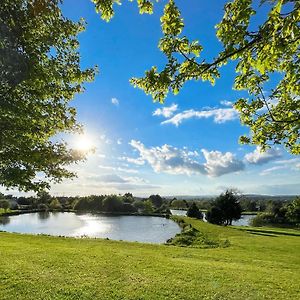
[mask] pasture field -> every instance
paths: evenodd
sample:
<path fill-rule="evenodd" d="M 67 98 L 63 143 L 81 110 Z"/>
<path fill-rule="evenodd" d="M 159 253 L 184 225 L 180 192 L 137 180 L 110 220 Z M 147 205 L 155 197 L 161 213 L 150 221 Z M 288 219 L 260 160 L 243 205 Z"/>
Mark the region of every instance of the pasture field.
<path fill-rule="evenodd" d="M 0 299 L 101 299 L 252 299 L 300 299 L 300 236 L 298 230 L 271 228 L 251 228 L 245 229 L 216 226 L 192 219 L 182 218 L 209 240 L 219 241 L 222 246 L 215 248 L 206 248 L 196 244 L 188 247 L 134 243 L 96 239 L 79 239 L 71 238 L 0 233 Z"/>

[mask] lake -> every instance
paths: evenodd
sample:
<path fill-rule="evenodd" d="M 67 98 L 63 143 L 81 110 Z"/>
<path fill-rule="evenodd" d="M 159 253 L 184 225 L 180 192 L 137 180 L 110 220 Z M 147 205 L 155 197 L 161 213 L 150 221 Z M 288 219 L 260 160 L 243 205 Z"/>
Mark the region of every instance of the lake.
<path fill-rule="evenodd" d="M 248 226 L 250 225 L 250 221 L 257 215 L 242 215 L 240 219 L 232 222 L 232 225 L 237 226 Z M 187 212 L 188 211 L 182 210 L 178 210 L 172 209 L 171 211 L 172 215 L 185 216 L 186 216 Z M 203 213 L 203 220 L 206 221 L 205 217 L 205 213 Z"/>
<path fill-rule="evenodd" d="M 108 238 L 114 240 L 134 241 L 150 243 L 163 243 L 181 231 L 180 227 L 172 220 L 160 217 L 142 216 L 116 216 L 96 214 L 79 214 L 68 212 L 39 212 L 6 217 L 0 217 L 0 231 L 34 234 L 46 234 L 58 236 L 59 235 L 71 237 L 78 237 L 85 236 L 93 238 Z"/>

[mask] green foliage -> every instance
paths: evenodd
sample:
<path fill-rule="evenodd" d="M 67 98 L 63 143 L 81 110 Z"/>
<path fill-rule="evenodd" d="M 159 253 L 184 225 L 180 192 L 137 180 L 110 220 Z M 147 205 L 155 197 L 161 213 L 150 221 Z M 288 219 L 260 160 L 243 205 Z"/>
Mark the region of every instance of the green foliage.
<path fill-rule="evenodd" d="M 291 203 L 287 204 L 278 201 L 276 202 L 272 202 L 268 203 L 267 208 L 267 212 L 258 214 L 256 217 L 251 220 L 251 226 L 261 226 L 281 224 L 284 225 L 300 226 L 300 197 L 296 197 Z"/>
<path fill-rule="evenodd" d="M 41 191 L 37 193 L 38 201 L 39 203 L 43 203 L 46 204 L 50 203 L 50 202 L 52 198 L 50 194 L 48 192 L 44 191 Z"/>
<path fill-rule="evenodd" d="M 50 202 L 49 207 L 49 208 L 54 210 L 58 210 L 62 209 L 62 205 L 61 204 L 57 198 L 55 198 Z"/>
<path fill-rule="evenodd" d="M 187 215 L 188 217 L 200 219 L 202 220 L 203 219 L 203 215 L 202 213 L 197 206 L 195 202 L 193 202 L 191 206 L 188 208 Z"/>
<path fill-rule="evenodd" d="M 92 195 L 91 196 L 83 197 L 81 197 L 74 202 L 73 208 L 74 210 L 83 211 L 101 211 L 103 208 L 103 201 L 105 197 L 106 196 L 99 195 L 101 196 Z"/>
<path fill-rule="evenodd" d="M 291 204 L 287 205 L 286 217 L 290 223 L 300 224 L 300 197 L 297 197 Z"/>
<path fill-rule="evenodd" d="M 152 201 L 148 200 L 146 201 L 144 201 L 144 206 L 143 211 L 146 213 L 152 213 L 154 211 L 154 207 L 153 206 Z"/>
<path fill-rule="evenodd" d="M 274 215 L 271 213 L 259 213 L 258 215 L 253 218 L 250 222 L 250 225 L 256 227 L 265 226 L 267 225 L 274 224 Z"/>
<path fill-rule="evenodd" d="M 91 0 L 95 5 L 96 12 L 100 14 L 102 19 L 109 22 L 114 15 L 114 4 L 121 5 L 122 1 L 120 0 Z M 145 14 L 152 14 L 153 12 L 153 2 L 155 1 L 148 0 L 136 0 L 139 10 L 141 14 L 147 13 Z M 128 1 L 132 2 L 135 0 L 130 0 Z M 159 1 L 157 0 L 156 0 L 157 3 Z"/>
<path fill-rule="evenodd" d="M 169 92 L 177 94 L 186 82 L 192 80 L 209 81 L 212 85 L 220 75 L 219 68 L 232 60 L 236 61 L 236 75 L 234 89 L 248 91 L 250 97 L 240 99 L 236 102 L 234 107 L 240 114 L 241 123 L 250 127 L 251 133 L 247 136 L 242 136 L 239 142 L 259 145 L 263 151 L 273 144 L 283 144 L 293 154 L 300 154 L 300 132 L 299 128 L 300 120 L 300 46 L 300 1 L 286 0 L 262 1 L 260 6 L 255 10 L 253 0 L 235 0 L 225 5 L 223 18 L 217 26 L 217 36 L 223 45 L 223 49 L 213 61 L 208 64 L 200 55 L 203 47 L 196 41 L 190 41 L 186 36 L 182 35 L 184 24 L 174 0 L 170 0 L 165 7 L 164 13 L 161 19 L 163 35 L 159 43 L 159 48 L 166 56 L 168 61 L 161 72 L 155 66 L 145 73 L 144 78 L 132 78 L 131 82 L 134 86 L 142 89 L 156 101 L 163 103 Z M 266 6 L 267 1 L 269 10 L 265 22 L 257 25 L 251 18 Z M 265 85 L 273 79 L 273 86 L 269 87 L 268 96 L 264 94 Z M 277 79 L 279 73 L 280 81 Z"/>
<path fill-rule="evenodd" d="M 74 22 L 63 16 L 59 6 L 60 0 L 2 0 L 0 14 L 0 129 L 1 134 L 0 145 L 0 184 L 10 188 L 14 187 L 26 191 L 31 190 L 38 191 L 48 187 L 51 181 L 57 182 L 75 175 L 64 167 L 83 158 L 83 154 L 69 149 L 63 141 L 54 142 L 52 138 L 59 133 L 79 132 L 80 127 L 76 122 L 76 110 L 68 104 L 77 93 L 83 92 L 83 83 L 93 80 L 95 69 L 81 70 L 77 35 L 84 30 L 84 21 Z"/>
<path fill-rule="evenodd" d="M 107 212 L 120 212 L 122 211 L 122 207 L 123 203 L 122 198 L 116 195 L 110 195 L 106 197 L 105 197 L 103 201 L 103 210 Z"/>
<path fill-rule="evenodd" d="M 206 218 L 208 222 L 221 225 L 222 224 L 227 225 L 231 225 L 233 220 L 237 220 L 240 219 L 242 210 L 239 201 L 239 197 L 233 190 L 228 190 L 224 193 L 223 193 L 213 201 L 211 208 L 207 211 Z"/>
<path fill-rule="evenodd" d="M 173 199 L 170 203 L 170 207 L 176 209 L 186 209 L 187 207 L 187 202 L 184 200 Z"/>
<path fill-rule="evenodd" d="M 161 207 L 162 203 L 163 205 L 163 200 L 160 195 L 156 194 L 158 195 L 150 195 L 149 200 L 150 201 L 152 202 L 153 206 L 157 208 Z"/>
<path fill-rule="evenodd" d="M 7 211 L 9 209 L 10 205 L 8 201 L 3 199 L 1 199 L 0 202 L 0 208 L 4 209 L 4 211 Z"/>
<path fill-rule="evenodd" d="M 174 245 L 182 247 L 205 248 L 211 248 L 228 247 L 231 243 L 227 240 L 222 240 L 214 236 L 205 233 L 198 230 L 190 224 L 190 222 L 185 217 L 185 219 L 173 217 L 174 220 L 177 221 L 182 228 L 182 232 L 178 234 L 173 238 L 169 239 L 167 242 L 168 245 Z"/>

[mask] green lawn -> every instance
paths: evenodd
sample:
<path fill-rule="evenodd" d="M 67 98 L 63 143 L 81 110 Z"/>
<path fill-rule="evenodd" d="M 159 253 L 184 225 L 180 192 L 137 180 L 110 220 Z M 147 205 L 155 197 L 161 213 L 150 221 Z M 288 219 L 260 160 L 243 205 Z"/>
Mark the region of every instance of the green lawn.
<path fill-rule="evenodd" d="M 213 239 L 224 240 L 229 239 L 230 247 L 207 249 L 121 242 L 95 239 L 79 239 L 0 233 L 0 299 L 149 299 L 285 299 L 300 299 L 300 236 L 284 234 L 285 228 L 280 234 L 272 229 L 266 229 L 274 232 L 249 232 L 232 228 L 225 228 L 186 218 L 196 229 Z"/>

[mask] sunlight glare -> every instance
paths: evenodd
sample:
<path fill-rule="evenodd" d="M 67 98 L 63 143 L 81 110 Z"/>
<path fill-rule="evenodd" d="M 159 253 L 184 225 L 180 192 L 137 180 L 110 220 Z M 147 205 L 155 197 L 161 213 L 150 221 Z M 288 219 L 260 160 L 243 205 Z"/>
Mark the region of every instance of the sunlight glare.
<path fill-rule="evenodd" d="M 80 151 L 87 152 L 95 148 L 95 146 L 91 138 L 85 134 L 78 136 L 75 141 L 75 149 L 79 150 Z"/>

